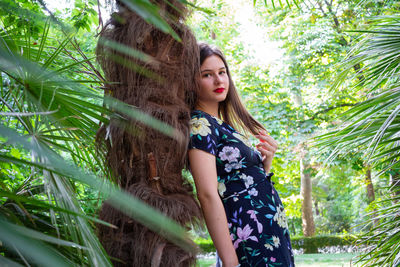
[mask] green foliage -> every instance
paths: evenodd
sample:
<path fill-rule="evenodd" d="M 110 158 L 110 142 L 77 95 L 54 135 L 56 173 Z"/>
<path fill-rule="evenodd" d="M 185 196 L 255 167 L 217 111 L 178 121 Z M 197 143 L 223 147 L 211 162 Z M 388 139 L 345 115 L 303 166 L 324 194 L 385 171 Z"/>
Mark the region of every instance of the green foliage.
<path fill-rule="evenodd" d="M 260 6 L 259 15 L 263 22 L 270 30 L 271 37 L 280 42 L 284 54 L 283 63 L 270 66 L 267 70 L 252 66 L 242 75 L 241 86 L 246 104 L 259 121 L 263 122 L 271 134 L 280 144 L 280 149 L 276 155 L 273 166 L 276 177 L 276 186 L 282 197 L 289 219 L 291 233 L 301 233 L 301 199 L 299 195 L 300 183 L 300 169 L 299 158 L 305 156 L 310 163 L 311 176 L 313 177 L 313 200 L 318 203 L 320 211 L 324 211 L 322 216 L 315 214 L 318 233 L 340 232 L 344 228 L 348 230 L 353 223 L 351 219 L 355 218 L 352 214 L 342 215 L 346 210 L 339 205 L 347 206 L 351 200 L 346 198 L 346 194 L 353 196 L 352 191 L 344 191 L 338 187 L 334 189 L 320 180 L 321 176 L 330 176 L 333 183 L 341 180 L 340 173 L 330 172 L 329 168 L 323 167 L 322 163 L 327 155 L 321 155 L 315 149 L 305 145 L 312 135 L 328 126 L 330 122 L 337 112 L 354 102 L 354 96 L 347 91 L 343 90 L 334 95 L 329 91 L 330 83 L 334 80 L 338 67 L 336 63 L 345 57 L 345 53 L 349 48 L 347 41 L 349 37 L 335 27 L 331 14 L 323 13 L 304 3 L 300 9 L 270 9 Z M 328 201 L 328 190 L 331 195 L 340 195 L 345 201 L 332 205 L 334 201 Z M 351 2 L 337 8 L 345 10 Z M 345 18 L 340 18 L 339 22 L 346 25 Z M 328 225 L 343 225 L 332 228 Z M 326 4 L 322 4 L 323 8 L 327 8 Z"/>
<path fill-rule="evenodd" d="M 332 156 L 336 156 L 340 153 L 344 153 L 364 147 L 364 156 L 367 155 L 370 160 L 370 164 L 380 163 L 384 163 L 387 169 L 396 167 L 399 157 L 398 153 L 397 130 L 398 104 L 400 99 L 398 77 L 399 58 L 395 56 L 394 51 L 398 50 L 398 37 L 400 30 L 399 18 L 395 16 L 382 17 L 380 21 L 375 21 L 377 29 L 368 30 L 369 34 L 365 35 L 364 40 L 352 53 L 346 63 L 348 67 L 342 74 L 340 81 L 350 73 L 350 66 L 357 64 L 365 65 L 358 71 L 363 73 L 363 77 L 358 86 L 372 90 L 371 97 L 356 106 L 343 115 L 348 118 L 346 123 L 340 128 L 324 136 L 320 136 L 320 145 L 335 146 Z M 353 80 L 357 78 L 357 73 L 352 76 Z"/>
<path fill-rule="evenodd" d="M 356 236 L 347 234 L 345 235 L 323 235 L 311 237 L 307 237 L 297 236 L 291 238 L 292 247 L 295 249 L 303 249 L 305 253 L 318 253 L 318 249 L 321 249 L 332 246 L 340 246 L 338 247 L 352 245 L 357 238 Z M 196 239 L 195 241 L 199 246 L 203 252 L 207 253 L 211 252 L 215 252 L 215 248 L 211 239 Z"/>
<path fill-rule="evenodd" d="M 299 7 L 299 4 L 303 1 L 301 0 L 289 0 L 281 1 L 283 0 L 278 0 L 280 6 L 283 7 L 286 5 L 290 8 L 291 7 L 294 5 L 298 7 Z M 276 0 L 272 0 L 270 1 L 264 0 L 264 4 L 266 5 L 271 4 L 274 9 L 278 4 Z M 253 4 L 255 5 L 257 1 L 258 0 L 253 0 Z"/>
<path fill-rule="evenodd" d="M 82 29 L 90 33 L 92 25 L 98 25 L 98 16 L 96 8 L 97 6 L 97 0 L 74 0 L 74 8 L 68 13 L 69 17 L 67 21 L 68 23 L 73 25 L 77 30 Z"/>
<path fill-rule="evenodd" d="M 356 40 L 357 33 L 350 34 L 344 30 L 351 30 L 364 21 L 364 14 L 377 12 L 381 7 L 369 7 L 367 12 L 354 1 L 336 1 L 331 3 L 337 9 L 336 13 L 329 13 L 329 3 L 321 2 L 322 9 L 304 2 L 300 4 L 300 8 L 291 9 L 284 7 L 271 8 L 263 3 L 256 3 L 257 15 L 256 21 L 267 28 L 266 34 L 280 43 L 284 56 L 281 60 L 268 66 L 257 65 L 249 56 L 239 38 L 241 34 L 238 30 L 239 25 L 230 17 L 229 4 L 225 1 L 211 1 L 215 6 L 216 15 L 196 17 L 190 21 L 199 39 L 219 45 L 226 53 L 236 85 L 250 113 L 265 126 L 273 138 L 278 141 L 280 147 L 273 162 L 274 182 L 284 204 L 291 234 L 299 234 L 302 230 L 301 224 L 300 169 L 299 159 L 302 144 L 307 143 L 309 138 L 319 132 L 331 127 L 332 123 L 340 123 L 336 115 L 365 97 L 363 93 L 348 87 L 336 92 L 330 90 L 340 67 L 337 63 L 344 60 L 352 42 Z M 318 234 L 351 231 L 360 221 L 361 215 L 366 213 L 365 194 L 365 186 L 362 181 L 364 166 L 364 161 L 358 162 L 361 167 L 358 171 L 351 168 L 352 157 L 342 158 L 342 168 L 336 168 L 335 164 L 328 166 L 322 165 L 329 154 L 320 152 L 314 148 L 306 146 L 307 156 L 311 165 L 314 192 L 313 197 L 321 212 L 315 215 Z M 334 23 L 337 18 L 339 26 Z M 349 86 L 355 84 L 348 81 Z M 353 209 L 346 209 L 350 205 Z"/>
<path fill-rule="evenodd" d="M 355 88 L 368 92 L 367 99 L 348 111 L 343 116 L 345 123 L 341 126 L 318 138 L 319 145 L 331 152 L 331 159 L 355 151 L 362 151 L 366 161 L 382 173 L 393 168 L 397 168 L 399 164 L 398 133 L 400 129 L 398 124 L 399 110 L 399 69 L 400 63 L 398 59 L 399 37 L 400 28 L 399 26 L 398 5 L 394 5 L 392 9 L 388 9 L 386 15 L 372 19 L 368 29 L 361 31 L 364 33 L 362 41 L 352 51 L 345 62 L 346 67 L 337 80 L 336 86 L 341 85 L 349 78 L 357 82 Z M 400 253 L 399 249 L 398 214 L 397 198 L 393 198 L 390 192 L 385 197 L 385 201 L 376 203 L 384 204 L 373 207 L 373 215 L 369 222 L 370 230 L 362 238 L 361 243 L 368 245 L 369 249 L 360 259 L 364 265 L 373 266 L 398 266 L 400 262 L 399 257 Z M 360 66 L 355 73 L 353 66 Z"/>
<path fill-rule="evenodd" d="M 315 216 L 318 237 L 309 239 L 300 237 L 293 237 L 293 246 L 315 252 L 318 247 L 349 244 L 351 239 L 322 235 L 327 233 L 360 231 L 366 210 L 376 214 L 362 230 L 371 230 L 359 240 L 372 249 L 362 257 L 366 264 L 377 266 L 394 265 L 399 262 L 398 201 L 380 201 L 383 195 L 389 195 L 393 192 L 386 188 L 388 175 L 374 177 L 376 201 L 367 206 L 364 179 L 367 163 L 375 164 L 373 175 L 399 164 L 398 146 L 398 59 L 399 5 L 396 1 L 278 1 L 252 1 L 257 13 L 257 22 L 266 27 L 270 38 L 280 42 L 284 57 L 281 62 L 267 66 L 255 65 L 242 41 L 238 22 L 232 19 L 230 2 L 221 0 L 205 0 L 195 3 L 200 6 L 189 21 L 198 38 L 217 45 L 225 51 L 237 86 L 247 107 L 281 145 L 273 164 L 275 188 L 279 191 L 286 210 L 291 235 L 301 234 L 301 215 L 299 147 L 315 134 L 327 131 L 347 120 L 344 126 L 321 138 L 328 151 L 322 152 L 312 147 L 307 147 L 313 184 L 313 199 L 318 211 Z M 93 60 L 96 41 L 94 27 L 98 24 L 97 1 L 74 1 L 74 6 L 62 12 L 46 13 L 43 1 L 29 0 L 20 1 L 0 0 L 0 126 L 0 207 L 1 233 L 0 262 L 59 266 L 63 264 L 105 266 L 111 265 L 94 233 L 95 223 L 105 223 L 96 219 L 96 210 L 104 197 L 112 197 L 116 206 L 125 206 L 127 211 L 158 231 L 162 220 L 168 238 L 185 245 L 182 230 L 119 191 L 106 181 L 109 175 L 102 165 L 102 151 L 95 152 L 94 137 L 100 122 L 106 122 L 113 112 L 103 105 L 102 89 L 98 86 L 104 81 Z M 140 14 L 157 27 L 174 35 L 173 31 L 165 25 L 157 9 L 147 1 L 126 1 Z M 144 121 L 150 121 L 135 109 L 108 99 L 108 106 L 128 116 Z M 198 244 L 206 251 L 213 251 L 213 244 L 206 240 L 199 240 Z M 152 126 L 170 134 L 172 130 L 156 121 L 150 120 Z M 142 57 L 127 47 L 110 44 L 122 52 Z M 333 147 L 336 157 L 325 164 Z M 336 116 L 356 104 L 342 117 Z M 369 16 L 385 15 L 369 21 Z M 346 57 L 352 46 L 360 44 Z M 345 59 L 346 66 L 337 65 Z M 334 82 L 339 72 L 340 82 Z M 332 91 L 330 86 L 336 86 L 338 90 Z"/>
<path fill-rule="evenodd" d="M 320 235 L 322 236 L 306 237 L 292 237 L 291 239 L 292 247 L 295 249 L 304 249 L 304 254 L 313 253 L 318 253 L 318 249 L 320 249 L 332 246 L 344 246 L 351 245 L 358 237 L 351 235 Z"/>
<path fill-rule="evenodd" d="M 317 234 L 323 234 L 340 233 L 344 231 L 349 232 L 355 232 L 359 231 L 358 224 L 362 222 L 362 217 L 360 213 L 365 215 L 368 206 L 366 196 L 366 191 L 364 181 L 364 169 L 357 171 L 353 170 L 346 157 L 342 160 L 337 160 L 334 164 L 324 167 L 319 165 L 319 171 L 315 174 L 315 178 L 313 186 L 313 197 L 315 205 L 315 221 Z M 376 194 L 381 193 L 377 189 Z"/>
<path fill-rule="evenodd" d="M 398 215 L 398 212 L 400 208 L 400 200 L 399 191 L 397 191 L 397 196 L 393 196 L 390 200 L 385 200 L 378 203 L 377 202 L 378 208 L 373 211 L 374 216 L 369 220 L 367 221 L 367 225 L 371 226 L 370 231 L 362 235 L 357 243 L 368 246 L 368 250 L 365 254 L 361 255 L 359 260 L 365 265 L 370 266 L 399 266 L 400 262 L 399 256 L 400 254 L 400 236 L 398 230 L 400 227 L 400 219 Z"/>
<path fill-rule="evenodd" d="M 72 163 L 58 157 L 60 153 L 69 154 L 70 158 L 92 168 L 97 164 L 94 149 L 93 137 L 96 130 L 96 121 L 103 120 L 98 112 L 103 108 L 91 103 L 90 99 L 98 98 L 82 84 L 71 80 L 76 66 L 76 62 L 68 62 L 63 52 L 70 40 L 70 36 L 56 44 L 50 37 L 50 25 L 48 21 L 39 25 L 43 33 L 35 41 L 30 33 L 31 25 L 29 20 L 21 25 L 22 30 L 12 26 L 2 28 L 0 54 L 2 63 L 0 67 L 3 85 L 1 89 L 2 115 L 1 126 L 2 144 L 1 161 L 10 165 L 10 169 L 23 169 L 27 177 L 18 183 L 14 180 L 7 183 L 1 194 L 4 199 L 1 204 L 1 214 L 4 221 L 6 217 L 9 225 L 16 224 L 23 226 L 18 232 L 30 232 L 29 228 L 55 237 L 56 240 L 73 240 L 62 247 L 50 249 L 46 254 L 46 246 L 40 240 L 40 234 L 21 236 L 21 241 L 14 246 L 10 246 L 14 231 L 8 231 L 4 241 L 8 249 L 3 252 L 6 257 L 15 261 L 44 263 L 52 254 L 54 249 L 63 255 L 59 260 L 67 264 L 74 262 L 81 262 L 84 257 L 89 263 L 109 265 L 109 261 L 97 239 L 87 217 L 83 215 L 73 188 L 75 184 L 65 177 L 72 177 L 82 182 L 82 173 L 67 173 L 65 167 Z M 32 257 L 30 246 L 42 248 L 42 258 Z M 40 201 L 51 204 L 50 206 L 42 205 Z M 27 238 L 33 238 L 32 243 L 28 242 Z M 75 169 L 69 168 L 68 172 Z"/>
<path fill-rule="evenodd" d="M 343 135 L 328 135 L 325 140 L 334 146 L 339 145 L 335 152 L 339 157 L 326 164 L 333 146 L 327 147 L 327 151 L 321 152 L 317 147 L 307 147 L 313 184 L 313 200 L 319 212 L 314 214 L 318 234 L 348 231 L 359 232 L 366 219 L 366 213 L 380 207 L 374 202 L 368 205 L 366 195 L 365 174 L 369 161 L 362 152 L 374 150 L 387 153 L 387 160 L 393 163 L 398 161 L 397 113 L 390 112 L 397 111 L 397 87 L 385 92 L 371 92 L 372 85 L 366 82 L 384 83 L 388 85 L 398 81 L 397 66 L 397 18 L 383 17 L 375 23 L 371 25 L 370 16 L 394 13 L 398 6 L 397 1 L 338 1 L 305 1 L 300 3 L 298 10 L 279 7 L 271 8 L 263 3 L 256 3 L 259 18 L 258 22 L 268 28 L 270 37 L 280 42 L 285 54 L 282 64 L 277 64 L 265 67 L 249 64 L 244 60 L 230 65 L 233 70 L 235 81 L 247 106 L 253 115 L 266 126 L 272 137 L 279 141 L 280 147 L 273 164 L 275 186 L 280 193 L 285 206 L 290 230 L 292 234 L 301 232 L 301 201 L 298 192 L 300 186 L 299 161 L 299 144 L 307 142 L 313 135 L 328 131 L 341 123 L 344 118 L 337 116 L 355 105 L 354 112 L 347 113 L 357 119 L 351 127 L 344 128 Z M 230 54 L 236 49 L 238 55 L 242 55 L 244 51 L 231 43 L 236 43 L 236 34 L 235 23 L 225 24 L 222 11 L 218 18 L 219 28 L 227 32 L 234 32 L 235 38 L 226 40 L 224 33 L 216 34 L 217 40 L 210 40 L 212 31 L 195 28 L 199 35 L 218 45 Z M 377 177 L 377 173 L 386 167 L 381 164 L 385 154 L 376 153 L 377 166 L 373 173 L 376 199 L 380 199 L 389 192 L 381 187 L 387 185 L 387 174 Z M 368 31 L 368 36 L 372 36 L 372 42 L 360 41 L 361 30 Z M 340 89 L 334 91 L 330 88 L 338 85 L 334 80 L 343 71 Z M 348 56 L 349 51 L 359 43 L 361 47 Z M 372 30 L 368 27 L 381 24 L 382 29 Z M 370 96 L 374 97 L 364 105 L 358 104 Z M 368 139 L 364 138 L 364 143 L 358 143 L 359 137 L 368 135 Z M 381 240 L 397 240 L 389 235 Z M 355 79 L 344 77 L 347 73 L 351 74 Z M 337 64 L 347 59 L 348 65 Z M 364 119 L 366 128 L 359 127 Z M 386 81 L 389 76 L 393 77 L 391 82 Z M 374 61 L 377 65 L 365 65 Z M 380 143 L 381 137 L 388 141 Z M 367 225 L 364 230 L 374 227 Z M 343 155 L 343 150 L 350 154 Z M 379 256 L 379 251 L 372 255 Z M 375 146 L 379 142 L 382 146 Z M 388 202 L 385 207 L 390 207 Z M 388 124 L 390 117 L 392 122 Z"/>
<path fill-rule="evenodd" d="M 211 239 L 209 239 L 199 238 L 195 240 L 195 242 L 200 248 L 203 253 L 207 253 L 214 252 L 216 251 L 215 247 Z"/>

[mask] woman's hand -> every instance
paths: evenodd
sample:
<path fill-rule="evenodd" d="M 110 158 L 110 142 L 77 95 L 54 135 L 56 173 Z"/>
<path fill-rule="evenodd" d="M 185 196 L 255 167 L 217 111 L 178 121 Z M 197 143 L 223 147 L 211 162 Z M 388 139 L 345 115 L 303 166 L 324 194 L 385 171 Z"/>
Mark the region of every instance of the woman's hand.
<path fill-rule="evenodd" d="M 270 169 L 271 169 L 272 161 L 276 151 L 277 151 L 278 145 L 276 141 L 270 136 L 268 135 L 266 131 L 263 130 L 259 132 L 259 135 L 255 135 L 255 137 L 259 139 L 261 141 L 255 146 L 262 155 L 262 157 L 264 168 L 266 173 L 269 173 Z"/>

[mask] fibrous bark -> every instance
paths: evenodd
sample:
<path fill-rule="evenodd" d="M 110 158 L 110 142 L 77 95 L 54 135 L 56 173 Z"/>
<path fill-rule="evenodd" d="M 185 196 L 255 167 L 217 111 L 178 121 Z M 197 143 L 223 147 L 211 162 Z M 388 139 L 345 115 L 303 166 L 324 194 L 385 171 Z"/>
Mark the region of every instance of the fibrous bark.
<path fill-rule="evenodd" d="M 109 167 L 121 188 L 155 208 L 185 227 L 198 222 L 201 217 L 200 207 L 194 197 L 192 186 L 184 180 L 181 172 L 186 163 L 187 146 L 189 138 L 189 129 L 190 111 L 193 106 L 198 86 L 196 79 L 199 75 L 199 53 L 197 43 L 192 33 L 183 23 L 186 13 L 185 6 L 179 1 L 169 1 L 159 0 L 152 2 L 160 7 L 162 15 L 183 41 L 181 42 L 155 28 L 125 6 L 117 1 L 120 6 L 119 12 L 114 13 L 100 34 L 101 40 L 111 40 L 142 52 L 152 57 L 150 61 L 144 61 L 117 51 L 99 42 L 97 49 L 98 60 L 103 69 L 107 81 L 106 94 L 133 106 L 150 115 L 172 126 L 185 139 L 178 141 L 122 114 L 110 120 L 110 124 L 102 127 L 98 134 L 99 146 L 105 146 L 107 153 L 105 164 Z M 194 255 L 171 243 L 105 202 L 100 213 L 100 219 L 115 225 L 119 229 L 113 229 L 99 224 L 99 237 L 105 249 L 113 259 L 113 265 L 119 266 L 192 266 L 196 260 Z M 149 75 L 144 69 L 157 75 Z"/>

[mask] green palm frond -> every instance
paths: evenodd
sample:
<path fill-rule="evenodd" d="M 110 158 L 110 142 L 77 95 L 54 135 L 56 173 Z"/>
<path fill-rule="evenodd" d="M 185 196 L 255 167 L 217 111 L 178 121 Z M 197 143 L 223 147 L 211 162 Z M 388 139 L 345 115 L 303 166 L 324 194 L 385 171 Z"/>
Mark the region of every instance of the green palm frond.
<path fill-rule="evenodd" d="M 390 200 L 392 204 L 386 207 L 374 211 L 373 218 L 368 221 L 366 225 L 371 225 L 372 229 L 368 232 L 360 237 L 358 243 L 366 247 L 366 253 L 360 254 L 358 261 L 362 263 L 365 266 L 400 266 L 400 219 L 399 215 L 400 203 L 400 195 Z M 376 203 L 379 204 L 387 204 L 385 203 Z M 379 223 L 375 223 L 378 219 Z"/>
<path fill-rule="evenodd" d="M 363 151 L 367 164 L 378 166 L 382 173 L 389 169 L 397 169 L 400 165 L 400 38 L 400 15 L 390 15 L 373 18 L 370 29 L 365 31 L 362 41 L 352 50 L 345 63 L 345 71 L 340 74 L 335 85 L 337 89 L 349 78 L 357 81 L 357 88 L 367 93 L 367 99 L 358 104 L 342 115 L 344 122 L 341 126 L 323 135 L 316 138 L 318 146 L 331 151 L 330 159 L 354 151 Z M 399 198 L 388 195 L 386 203 L 377 209 L 368 223 L 373 227 L 361 237 L 360 243 L 366 246 L 366 251 L 360 256 L 360 263 L 364 266 L 400 266 L 400 241 Z M 354 66 L 360 66 L 359 70 L 351 75 Z"/>
<path fill-rule="evenodd" d="M 372 90 L 379 88 L 386 87 L 398 82 L 398 75 L 400 71 L 400 56 L 398 52 L 400 48 L 400 16 L 396 15 L 382 16 L 373 18 L 371 21 L 372 29 L 361 31 L 358 32 L 364 33 L 364 38 L 357 46 L 353 48 L 344 64 L 348 67 L 340 74 L 338 79 L 335 85 L 337 86 L 350 76 L 352 79 L 359 78 L 359 86 Z M 362 66 L 358 72 L 350 75 L 354 65 Z"/>
<path fill-rule="evenodd" d="M 343 116 L 348 120 L 341 129 L 334 130 L 324 135 L 318 137 L 319 146 L 329 148 L 334 147 L 330 157 L 332 159 L 339 155 L 362 148 L 367 161 L 383 163 L 389 168 L 395 167 L 399 164 L 400 156 L 399 142 L 400 134 L 400 120 L 399 116 L 400 108 L 400 88 L 398 87 L 386 91 L 363 102 L 346 112 Z"/>
<path fill-rule="evenodd" d="M 162 230 L 167 230 L 169 231 L 160 233 L 165 236 L 173 242 L 181 246 L 185 246 L 185 249 L 191 250 L 192 249 L 186 241 L 186 231 L 171 220 L 165 217 L 159 212 L 152 209 L 145 204 L 126 193 L 120 191 L 117 186 L 111 183 L 97 178 L 93 174 L 85 173 L 77 167 L 70 164 L 63 159 L 58 155 L 44 146 L 37 142 L 32 142 L 29 138 L 18 135 L 16 132 L 0 124 L 0 136 L 7 138 L 7 143 L 10 144 L 23 146 L 23 148 L 34 153 L 37 157 L 42 159 L 40 163 L 36 162 L 36 166 L 40 165 L 46 171 L 67 177 L 71 179 L 88 185 L 107 196 L 110 201 L 110 204 L 122 210 L 129 215 L 134 217 L 138 221 L 144 224 L 154 231 L 159 232 Z M 162 220 L 162 226 L 160 223 Z"/>
<path fill-rule="evenodd" d="M 115 226 L 91 216 L 89 216 L 83 213 L 77 212 L 62 208 L 58 206 L 50 204 L 46 202 L 35 199 L 35 198 L 23 196 L 23 194 L 28 194 L 29 196 L 33 196 L 43 192 L 43 189 L 37 190 L 37 186 L 33 186 L 30 188 L 24 188 L 20 190 L 16 190 L 16 192 L 9 192 L 0 190 L 0 196 L 8 199 L 2 205 L 3 207 L 9 203 L 13 202 L 18 203 L 26 203 L 29 205 L 35 206 L 39 211 L 41 207 L 43 211 L 50 210 L 75 216 L 76 217 L 81 217 L 99 224 L 103 224 L 110 227 L 115 227 Z M 0 161 L 18 163 L 26 165 L 35 165 L 30 162 L 24 162 L 18 159 L 9 157 L 7 158 L 0 156 Z M 43 185 L 38 187 L 43 188 Z M 40 165 L 35 167 L 41 167 Z"/>
<path fill-rule="evenodd" d="M 342 115 L 345 121 L 341 127 L 317 138 L 319 144 L 324 147 L 336 147 L 330 157 L 334 158 L 338 154 L 362 148 L 366 157 L 372 162 L 383 162 L 388 168 L 396 166 L 399 161 L 399 148 L 400 119 L 399 115 L 400 109 L 400 56 L 398 52 L 400 48 L 400 16 L 387 16 L 375 18 L 373 28 L 365 33 L 363 41 L 351 52 L 345 64 L 346 69 L 339 77 L 336 85 L 342 84 L 349 75 L 355 64 L 363 67 L 351 76 L 352 79 L 357 79 L 362 76 L 357 86 L 370 93 L 370 97 L 349 110 Z"/>
<path fill-rule="evenodd" d="M 121 0 L 125 5 L 144 19 L 149 23 L 152 24 L 162 31 L 169 34 L 177 40 L 182 41 L 178 35 L 165 20 L 166 19 L 161 17 L 159 7 L 153 4 L 148 0 Z"/>
<path fill-rule="evenodd" d="M 18 227 L 8 222 L 0 215 L 0 221 L 2 226 L 0 229 L 0 234 L 2 241 L 10 250 L 14 251 L 14 253 L 22 255 L 23 262 L 29 266 L 28 261 L 33 262 L 40 266 L 71 266 L 74 264 L 53 248 L 36 239 L 38 236 L 42 239 L 46 239 L 48 238 L 44 235 L 38 232 L 34 239 L 32 236 L 32 231 L 24 227 Z M 0 261 L 7 261 L 4 259 Z M 31 234 L 29 237 L 29 233 Z"/>
<path fill-rule="evenodd" d="M 13 267 L 21 267 L 24 266 L 20 264 L 5 257 L 1 255 L 0 256 L 0 265 L 4 266 Z"/>

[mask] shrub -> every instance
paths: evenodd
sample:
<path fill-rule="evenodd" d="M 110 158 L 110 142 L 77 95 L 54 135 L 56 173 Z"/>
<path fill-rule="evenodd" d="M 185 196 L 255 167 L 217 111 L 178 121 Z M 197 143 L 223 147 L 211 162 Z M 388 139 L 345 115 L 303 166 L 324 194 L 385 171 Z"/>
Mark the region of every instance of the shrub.
<path fill-rule="evenodd" d="M 293 249 L 303 249 L 305 253 L 318 253 L 318 248 L 324 248 L 334 246 L 345 246 L 350 245 L 356 240 L 356 236 L 352 235 L 320 235 L 322 236 L 306 237 L 302 236 L 292 237 L 291 241 Z M 200 238 L 195 241 L 199 246 L 204 253 L 215 252 L 215 248 L 211 239 L 206 239 Z"/>
<path fill-rule="evenodd" d="M 201 251 L 201 252 L 206 253 L 215 252 L 216 250 L 213 243 L 211 239 L 209 239 L 199 238 L 195 240 L 195 243 L 200 247 Z"/>
<path fill-rule="evenodd" d="M 291 239 L 292 247 L 295 249 L 304 249 L 304 253 L 318 253 L 318 249 L 333 246 L 344 246 L 351 245 L 353 241 L 355 241 L 356 237 L 352 235 L 320 235 L 322 236 L 306 237 L 302 236 L 298 237 L 292 237 Z"/>

